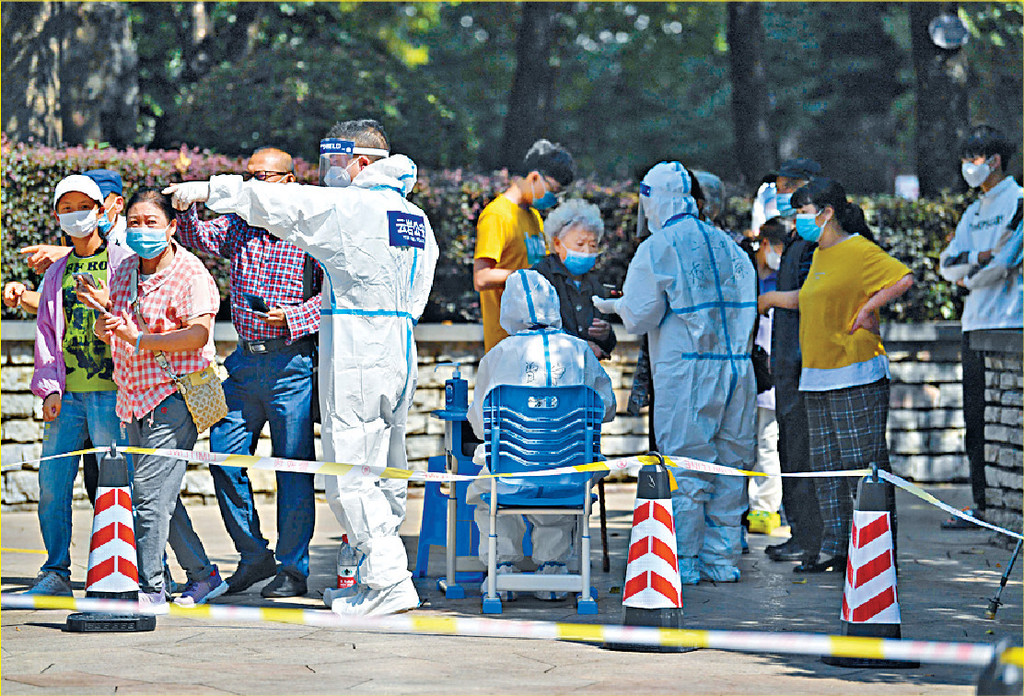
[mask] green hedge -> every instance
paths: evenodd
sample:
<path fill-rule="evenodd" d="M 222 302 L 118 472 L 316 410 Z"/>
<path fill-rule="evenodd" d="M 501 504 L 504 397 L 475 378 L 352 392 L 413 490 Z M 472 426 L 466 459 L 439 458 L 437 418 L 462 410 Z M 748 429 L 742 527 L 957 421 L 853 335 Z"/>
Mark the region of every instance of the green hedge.
<path fill-rule="evenodd" d="M 214 174 L 243 171 L 244 161 L 197 151 L 122 150 L 72 148 L 61 150 L 20 143 L 15 144 L 2 140 L 3 183 L 0 191 L 3 231 L 3 281 L 21 280 L 35 287 L 40 279 L 28 269 L 18 249 L 32 243 L 57 242 L 60 232 L 51 213 L 51 191 L 56 182 L 71 173 L 104 166 L 122 172 L 128 197 L 137 185 L 159 185 L 184 179 L 205 179 Z M 483 207 L 508 184 L 502 172 L 487 175 L 456 170 L 422 172 L 410 199 L 426 211 L 442 251 L 424 321 L 479 321 L 479 300 L 471 285 L 476 220 Z M 882 247 L 909 265 L 917 278 L 913 290 L 884 310 L 888 321 L 921 321 L 959 318 L 962 307 L 961 293 L 936 274 L 938 255 L 969 200 L 961 195 L 911 203 L 888 195 L 859 199 Z M 605 246 L 596 268 L 604 282 L 620 287 L 636 244 L 634 237 L 637 198 L 635 181 L 599 183 L 587 180 L 575 183 L 569 195 L 582 197 L 599 206 L 606 224 Z M 743 230 L 749 222 L 749 199 L 730 198 L 724 214 L 724 227 Z M 223 296 L 227 296 L 227 265 L 222 259 L 203 258 L 217 280 Z M 297 161 L 299 178 L 308 182 L 315 176 L 315 167 Z M 4 309 L 4 318 L 23 318 L 23 314 Z M 222 318 L 228 318 L 226 302 L 222 307 Z"/>

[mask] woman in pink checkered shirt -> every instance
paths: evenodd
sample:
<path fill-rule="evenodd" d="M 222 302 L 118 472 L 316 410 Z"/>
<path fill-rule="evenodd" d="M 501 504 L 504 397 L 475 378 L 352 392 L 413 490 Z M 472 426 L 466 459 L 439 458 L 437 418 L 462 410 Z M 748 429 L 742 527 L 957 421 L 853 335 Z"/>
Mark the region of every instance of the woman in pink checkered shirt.
<path fill-rule="evenodd" d="M 118 387 L 116 411 L 126 428 L 131 446 L 170 449 L 192 449 L 198 437 L 196 426 L 171 375 L 156 361 L 155 354 L 162 351 L 172 372 L 180 376 L 206 368 L 215 358 L 211 323 L 220 305 L 217 285 L 201 261 L 173 240 L 176 220 L 169 198 L 155 189 L 139 189 L 127 207 L 127 244 L 138 256 L 126 259 L 110 281 L 110 313 L 97 321 L 95 331 L 103 340 L 111 342 L 115 381 Z M 165 586 L 163 556 L 168 541 L 190 581 L 176 603 L 187 606 L 203 603 L 223 593 L 228 588 L 206 553 L 178 496 L 187 464 L 176 458 L 147 455 L 136 457 L 133 496 L 139 569 L 140 601 L 166 608 L 170 588 Z"/>

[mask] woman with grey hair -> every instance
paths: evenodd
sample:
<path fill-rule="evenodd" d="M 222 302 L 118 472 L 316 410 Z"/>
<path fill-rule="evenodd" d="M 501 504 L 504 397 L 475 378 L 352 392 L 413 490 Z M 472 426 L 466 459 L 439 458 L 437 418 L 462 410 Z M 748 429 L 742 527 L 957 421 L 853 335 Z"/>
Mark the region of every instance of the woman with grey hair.
<path fill-rule="evenodd" d="M 559 299 L 563 330 L 588 342 L 599 359 L 608 358 L 616 344 L 616 338 L 609 321 L 610 317 L 596 310 L 591 301 L 592 296 L 606 297 L 608 293 L 592 270 L 598 257 L 598 250 L 604 231 L 604 224 L 598 207 L 580 199 L 571 199 L 564 202 L 551 212 L 543 226 L 551 252 L 532 267 L 544 276 L 556 289 Z"/>

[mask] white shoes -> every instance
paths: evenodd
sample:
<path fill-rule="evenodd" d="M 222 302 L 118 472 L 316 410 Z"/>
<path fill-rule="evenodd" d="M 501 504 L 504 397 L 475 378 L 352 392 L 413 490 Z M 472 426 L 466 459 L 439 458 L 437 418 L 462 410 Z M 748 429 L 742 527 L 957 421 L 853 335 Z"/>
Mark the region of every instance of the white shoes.
<path fill-rule="evenodd" d="M 169 613 L 169 603 L 163 590 L 153 593 L 147 593 L 140 590 L 138 593 L 138 601 L 140 609 L 140 613 L 146 614 L 161 615 Z"/>
<path fill-rule="evenodd" d="M 378 616 L 398 613 L 417 608 L 420 603 L 419 596 L 410 577 L 401 582 L 385 589 L 379 590 L 360 585 L 354 593 L 338 595 L 336 589 L 330 592 L 331 598 L 330 609 L 341 616 Z M 325 604 L 328 600 L 328 590 L 324 591 Z"/>

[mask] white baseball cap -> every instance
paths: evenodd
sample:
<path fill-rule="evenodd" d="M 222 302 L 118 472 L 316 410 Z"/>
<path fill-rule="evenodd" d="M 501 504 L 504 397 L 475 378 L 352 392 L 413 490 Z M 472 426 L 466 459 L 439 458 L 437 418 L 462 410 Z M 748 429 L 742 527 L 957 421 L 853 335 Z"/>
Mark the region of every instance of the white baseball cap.
<path fill-rule="evenodd" d="M 80 174 L 74 174 L 66 177 L 58 183 L 54 191 L 53 205 L 55 209 L 61 197 L 67 193 L 73 191 L 83 193 L 103 206 L 103 195 L 97 183 L 88 176 Z"/>

